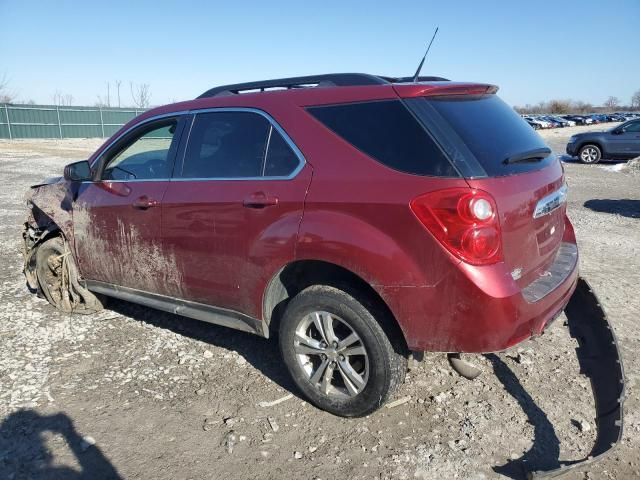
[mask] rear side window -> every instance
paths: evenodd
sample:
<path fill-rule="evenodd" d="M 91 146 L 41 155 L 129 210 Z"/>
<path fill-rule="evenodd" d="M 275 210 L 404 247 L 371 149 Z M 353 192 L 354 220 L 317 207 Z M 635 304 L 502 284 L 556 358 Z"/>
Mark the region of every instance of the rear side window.
<path fill-rule="evenodd" d="M 454 177 L 458 176 L 456 171 L 435 142 L 415 118 L 399 100 L 369 102 L 313 107 L 307 109 L 314 117 L 345 140 L 372 158 L 389 167 L 402 172 L 421 175 Z"/>
<path fill-rule="evenodd" d="M 426 125 L 439 124 L 439 128 L 448 137 L 455 136 L 459 137 L 453 143 L 463 143 L 468 150 L 464 155 L 472 154 L 488 176 L 493 177 L 527 172 L 540 169 L 555 161 L 555 155 L 550 155 L 545 160 L 505 164 L 505 159 L 526 152 L 547 147 L 541 137 L 508 105 L 495 95 L 473 96 L 465 95 L 461 96 L 435 97 L 411 99 L 406 103 Z"/>
<path fill-rule="evenodd" d="M 181 178 L 214 179 L 231 178 L 235 179 L 265 177 L 286 177 L 292 174 L 302 162 L 275 127 L 263 116 L 257 113 L 240 111 L 229 112 L 222 111 L 196 114 L 190 134 L 181 174 Z"/>

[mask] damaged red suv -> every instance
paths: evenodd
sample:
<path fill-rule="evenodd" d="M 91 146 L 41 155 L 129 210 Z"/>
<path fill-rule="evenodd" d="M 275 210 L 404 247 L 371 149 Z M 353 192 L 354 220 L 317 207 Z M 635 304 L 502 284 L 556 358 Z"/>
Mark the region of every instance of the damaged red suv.
<path fill-rule="evenodd" d="M 422 77 L 418 81 L 361 74 L 330 74 L 224 86 L 210 90 L 194 100 L 152 109 L 128 123 L 87 160 L 66 166 L 63 178 L 33 188 L 28 202 L 31 210 L 25 230 L 26 275 L 29 285 L 62 311 L 91 312 L 101 308 L 103 297 L 110 296 L 279 340 L 283 360 L 297 386 L 314 405 L 341 416 L 365 416 L 383 404 L 403 380 L 410 351 L 491 352 L 502 350 L 540 333 L 564 308 L 576 286 L 578 253 L 573 229 L 566 215 L 566 188 L 561 163 L 530 126 L 496 95 L 496 86 Z"/>

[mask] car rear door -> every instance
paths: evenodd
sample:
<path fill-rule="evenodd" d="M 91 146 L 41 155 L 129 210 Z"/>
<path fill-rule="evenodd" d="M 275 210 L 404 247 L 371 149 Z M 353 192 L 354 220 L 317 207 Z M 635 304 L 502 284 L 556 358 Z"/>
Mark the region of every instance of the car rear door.
<path fill-rule="evenodd" d="M 85 279 L 160 294 L 166 293 L 169 284 L 178 282 L 172 262 L 171 255 L 167 253 L 162 242 L 161 215 L 161 204 L 172 173 L 177 147 L 184 120 L 178 116 L 148 121 L 124 134 L 105 150 L 94 164 L 94 181 L 81 183 L 73 208 L 73 217 L 76 254 L 81 272 Z"/>
<path fill-rule="evenodd" d="M 175 255 L 179 275 L 182 280 L 181 288 L 171 293 L 184 299 L 232 310 L 260 318 L 263 289 L 276 270 L 293 259 L 297 233 L 303 212 L 304 200 L 311 178 L 311 166 L 305 163 L 302 154 L 282 129 L 264 112 L 251 109 L 238 108 L 203 111 L 195 114 L 184 153 L 165 195 L 163 205 L 163 235 L 165 244 Z"/>

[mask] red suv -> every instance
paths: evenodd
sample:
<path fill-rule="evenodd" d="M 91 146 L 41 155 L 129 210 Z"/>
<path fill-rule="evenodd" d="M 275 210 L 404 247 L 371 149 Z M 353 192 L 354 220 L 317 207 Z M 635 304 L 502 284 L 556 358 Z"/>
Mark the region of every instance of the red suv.
<path fill-rule="evenodd" d="M 423 77 L 418 81 L 361 74 L 331 74 L 216 87 L 194 100 L 153 109 L 129 122 L 87 160 L 66 166 L 64 177 L 33 188 L 29 201 L 31 213 L 25 229 L 26 276 L 30 286 L 63 311 L 93 312 L 108 295 L 266 337 L 278 337 L 284 362 L 297 386 L 314 405 L 342 416 L 362 416 L 381 406 L 404 379 L 409 351 L 499 352 L 540 332 L 565 307 L 577 282 L 577 249 L 573 229 L 566 215 L 566 189 L 562 166 L 535 131 L 496 95 L 496 86 Z"/>

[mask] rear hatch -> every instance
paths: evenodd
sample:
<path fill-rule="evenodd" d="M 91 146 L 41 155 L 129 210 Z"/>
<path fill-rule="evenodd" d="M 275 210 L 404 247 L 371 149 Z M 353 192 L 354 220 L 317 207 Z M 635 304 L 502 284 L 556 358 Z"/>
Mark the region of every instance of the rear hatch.
<path fill-rule="evenodd" d="M 433 135 L 471 187 L 486 191 L 495 199 L 500 222 L 504 260 L 514 279 L 522 287 L 534 280 L 553 260 L 562 240 L 565 226 L 564 217 L 566 205 L 563 171 L 559 161 L 536 132 L 510 107 L 494 94 L 495 87 L 482 85 L 474 87 L 459 88 L 461 94 L 438 94 L 436 89 L 419 97 L 398 90 L 409 108 Z"/>

